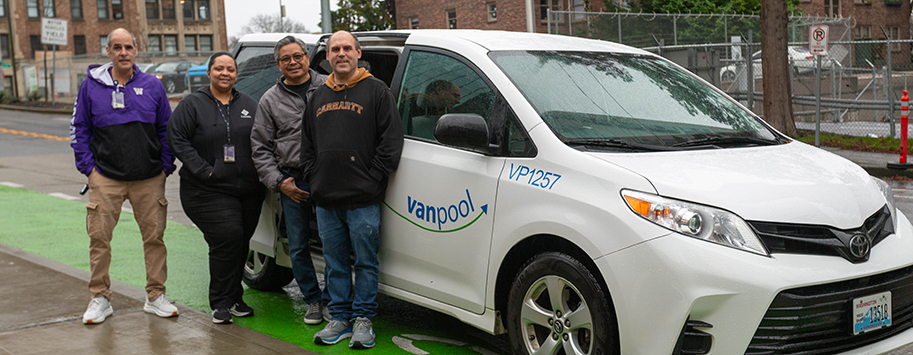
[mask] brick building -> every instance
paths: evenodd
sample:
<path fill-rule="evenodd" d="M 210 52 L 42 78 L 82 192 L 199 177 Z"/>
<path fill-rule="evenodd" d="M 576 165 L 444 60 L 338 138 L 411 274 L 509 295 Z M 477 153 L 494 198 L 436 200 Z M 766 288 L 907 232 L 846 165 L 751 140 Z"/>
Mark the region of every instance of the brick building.
<path fill-rule="evenodd" d="M 158 55 L 170 56 L 183 52 L 228 50 L 228 45 L 225 19 L 224 0 L 0 0 L 0 53 L 5 64 L 3 70 L 4 78 L 8 88 L 13 70 L 9 65 L 14 54 L 17 69 L 43 57 L 41 39 L 41 17 L 67 19 L 68 46 L 58 46 L 56 56 L 63 57 L 72 55 L 74 60 L 108 61 L 105 55 L 106 37 L 110 31 L 123 26 L 135 35 L 139 52 L 159 52 Z"/>
<path fill-rule="evenodd" d="M 396 0 L 396 29 L 438 29 L 455 28 L 518 31 L 528 31 L 531 27 L 534 32 L 547 33 L 547 10 L 559 11 L 584 11 L 584 0 Z M 600 11 L 602 7 L 601 1 L 591 1 L 591 11 Z M 532 6 L 528 13 L 528 6 Z"/>
<path fill-rule="evenodd" d="M 885 39 L 881 26 L 891 39 L 910 39 L 910 23 L 911 9 L 910 2 L 906 0 L 802 0 L 798 6 L 811 16 L 834 17 L 852 17 L 855 21 L 852 36 L 853 40 L 870 39 Z"/>

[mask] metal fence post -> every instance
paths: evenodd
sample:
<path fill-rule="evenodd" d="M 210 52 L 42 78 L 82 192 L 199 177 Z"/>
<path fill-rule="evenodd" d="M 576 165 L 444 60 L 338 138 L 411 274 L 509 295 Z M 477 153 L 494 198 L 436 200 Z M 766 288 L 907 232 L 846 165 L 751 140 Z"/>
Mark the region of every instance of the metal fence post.
<path fill-rule="evenodd" d="M 747 106 L 750 110 L 754 110 L 753 103 L 754 105 L 754 85 L 753 58 L 752 60 L 753 52 L 752 44 L 753 42 L 753 31 L 749 29 L 748 34 L 747 54 L 745 52 L 744 58 L 747 64 L 746 69 L 746 77 L 747 83 L 746 87 L 747 95 Z"/>
<path fill-rule="evenodd" d="M 617 15 L 618 19 L 618 43 L 622 43 L 622 24 L 621 15 L 619 14 Z"/>
<path fill-rule="evenodd" d="M 821 55 L 815 55 L 816 61 L 816 66 L 815 70 L 816 76 L 816 103 L 815 105 L 816 109 L 815 115 L 816 119 L 815 120 L 816 124 L 815 129 L 815 146 L 818 147 L 820 146 L 820 133 L 821 111 Z"/>

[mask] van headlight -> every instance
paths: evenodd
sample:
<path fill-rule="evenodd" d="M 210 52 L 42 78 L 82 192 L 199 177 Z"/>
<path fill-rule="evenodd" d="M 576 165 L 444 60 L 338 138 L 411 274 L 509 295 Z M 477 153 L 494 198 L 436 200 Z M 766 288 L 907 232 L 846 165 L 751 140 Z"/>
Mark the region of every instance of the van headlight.
<path fill-rule="evenodd" d="M 769 255 L 765 247 L 749 225 L 740 217 L 730 212 L 716 208 L 688 202 L 667 198 L 652 194 L 629 190 L 622 190 L 622 195 L 629 208 L 635 213 L 649 221 L 678 233 L 688 236 L 765 256 Z"/>
<path fill-rule="evenodd" d="M 883 194 L 885 198 L 887 206 L 891 214 L 893 225 L 897 227 L 897 216 L 893 190 L 891 188 L 886 182 L 880 179 L 875 177 L 871 177 L 872 179 L 879 188 Z"/>

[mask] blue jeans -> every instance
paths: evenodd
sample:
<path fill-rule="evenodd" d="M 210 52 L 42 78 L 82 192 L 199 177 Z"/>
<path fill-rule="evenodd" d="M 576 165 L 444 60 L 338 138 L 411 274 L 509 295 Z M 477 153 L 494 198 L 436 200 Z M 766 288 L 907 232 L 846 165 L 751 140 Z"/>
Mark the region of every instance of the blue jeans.
<path fill-rule="evenodd" d="M 309 239 L 311 212 L 311 204 L 310 200 L 297 203 L 283 193 L 279 193 L 285 219 L 286 230 L 289 244 L 289 252 L 292 265 L 293 274 L 303 296 L 304 301 L 309 304 L 316 303 L 328 304 L 329 296 L 325 288 L 321 293 L 316 275 L 315 269 L 310 254 Z M 296 186 L 301 190 L 310 191 L 309 184 L 300 178 L 295 177 Z"/>
<path fill-rule="evenodd" d="M 331 298 L 329 309 L 333 320 L 349 321 L 357 317 L 373 318 L 376 314 L 377 302 L 379 263 L 377 256 L 379 245 L 380 203 L 356 209 L 340 210 L 331 210 L 317 207 L 318 230 L 323 244 L 323 252 L 326 263 L 327 286 Z M 353 294 L 352 276 L 353 268 L 355 281 Z M 354 263 L 350 257 L 354 253 Z"/>

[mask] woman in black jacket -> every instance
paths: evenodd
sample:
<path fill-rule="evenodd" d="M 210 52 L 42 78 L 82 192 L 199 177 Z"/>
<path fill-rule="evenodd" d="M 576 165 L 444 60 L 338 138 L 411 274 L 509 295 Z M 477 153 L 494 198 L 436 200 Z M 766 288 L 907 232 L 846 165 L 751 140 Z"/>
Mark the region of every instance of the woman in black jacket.
<path fill-rule="evenodd" d="M 209 247 L 210 284 L 209 297 L 213 323 L 232 323 L 232 316 L 244 317 L 253 315 L 253 310 L 242 301 L 243 289 L 241 283 L 243 270 L 249 247 L 249 242 L 257 225 L 266 188 L 260 183 L 251 157 L 250 134 L 257 105 L 254 99 L 233 89 L 237 74 L 236 63 L 229 53 L 219 52 L 210 57 L 207 71 L 211 84 L 185 97 L 172 114 L 168 127 L 168 140 L 176 157 L 182 161 L 180 191 L 181 202 L 185 213 L 200 228 Z"/>

